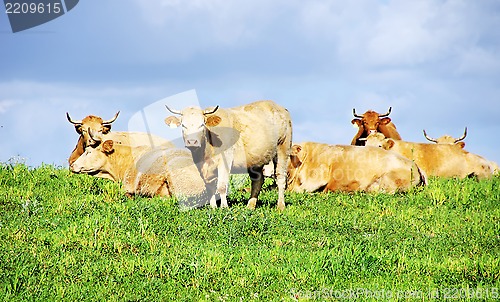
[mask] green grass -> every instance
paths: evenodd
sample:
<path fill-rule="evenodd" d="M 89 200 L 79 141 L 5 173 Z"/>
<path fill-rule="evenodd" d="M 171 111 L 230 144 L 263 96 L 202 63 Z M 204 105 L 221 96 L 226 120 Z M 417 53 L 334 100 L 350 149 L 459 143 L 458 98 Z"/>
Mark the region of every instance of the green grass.
<path fill-rule="evenodd" d="M 404 194 L 287 194 L 287 209 L 281 213 L 275 210 L 277 194 L 268 180 L 261 196 L 262 204 L 254 211 L 245 209 L 248 192 L 237 189 L 249 183 L 234 177 L 230 196 L 232 208 L 214 210 L 207 208 L 184 211 L 180 210 L 175 200 L 162 198 L 127 198 L 116 183 L 83 175 L 72 175 L 68 170 L 47 165 L 32 169 L 22 164 L 0 164 L 0 298 L 5 301 L 38 300 L 149 301 L 153 300 L 216 301 L 284 301 L 349 297 L 368 301 L 376 298 L 428 300 L 427 294 L 438 294 L 440 298 L 481 297 L 489 299 L 499 297 L 500 275 L 500 177 L 482 181 L 432 179 L 428 187 Z"/>

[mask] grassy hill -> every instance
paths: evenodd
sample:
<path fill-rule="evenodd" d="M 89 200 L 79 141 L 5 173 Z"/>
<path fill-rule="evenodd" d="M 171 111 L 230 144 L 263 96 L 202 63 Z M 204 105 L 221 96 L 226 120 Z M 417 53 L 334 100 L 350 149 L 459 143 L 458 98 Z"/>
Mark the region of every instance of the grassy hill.
<path fill-rule="evenodd" d="M 231 208 L 214 210 L 209 208 L 181 211 L 174 199 L 137 197 L 129 200 L 121 191 L 119 184 L 89 176 L 71 174 L 68 170 L 47 165 L 33 169 L 21 164 L 0 164 L 0 298 L 6 301 L 29 300 L 79 300 L 126 301 L 176 300 L 195 301 L 286 301 L 316 299 L 356 298 L 362 300 L 383 299 L 394 300 L 401 299 L 458 298 L 465 300 L 472 298 L 494 299 L 500 297 L 500 177 L 485 181 L 432 179 L 428 187 L 404 194 L 287 194 L 287 209 L 281 213 L 275 211 L 277 192 L 267 187 L 261 195 L 262 204 L 253 212 L 245 208 L 248 193 L 237 189 L 234 181 L 230 197 L 233 202 Z"/>

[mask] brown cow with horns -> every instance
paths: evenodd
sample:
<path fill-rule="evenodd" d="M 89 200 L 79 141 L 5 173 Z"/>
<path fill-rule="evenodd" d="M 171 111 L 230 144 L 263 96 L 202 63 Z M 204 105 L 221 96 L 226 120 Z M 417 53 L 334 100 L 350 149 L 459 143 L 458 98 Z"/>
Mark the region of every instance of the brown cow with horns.
<path fill-rule="evenodd" d="M 80 136 L 76 146 L 71 155 L 68 161 L 70 165 L 79 157 L 83 154 L 86 147 L 89 146 L 94 146 L 102 140 L 104 134 L 108 134 L 111 129 L 111 125 L 117 118 L 120 112 L 118 111 L 112 119 L 108 120 L 104 120 L 98 116 L 90 115 L 86 117 L 82 120 L 72 120 L 68 112 L 66 114 L 68 121 L 74 125 L 76 131 Z"/>
<path fill-rule="evenodd" d="M 378 132 L 383 134 L 385 137 L 394 139 L 401 140 L 401 137 L 397 131 L 396 126 L 392 123 L 390 118 L 388 117 L 391 112 L 392 107 L 389 107 L 388 112 L 384 114 L 380 114 L 372 110 L 368 110 L 362 115 L 357 114 L 353 107 L 353 114 L 356 118 L 351 121 L 352 124 L 358 127 L 358 132 L 352 140 L 351 145 L 365 146 L 365 139 L 369 134 Z"/>

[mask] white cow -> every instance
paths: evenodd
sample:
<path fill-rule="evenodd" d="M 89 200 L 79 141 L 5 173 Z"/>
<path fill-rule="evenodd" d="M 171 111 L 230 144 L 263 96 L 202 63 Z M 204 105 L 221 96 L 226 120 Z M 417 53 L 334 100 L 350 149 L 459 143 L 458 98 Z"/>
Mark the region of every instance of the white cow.
<path fill-rule="evenodd" d="M 173 128 L 182 125 L 182 133 L 185 145 L 191 152 L 200 173 L 208 186 L 216 182 L 216 188 L 209 204 L 214 208 L 217 207 L 215 193 L 218 193 L 221 199 L 221 207 L 227 207 L 227 192 L 230 173 L 249 173 L 252 182 L 250 198 L 247 205 L 248 208 L 254 209 L 264 180 L 263 173 L 263 166 L 274 160 L 276 161 L 276 172 L 278 191 L 278 199 L 277 208 L 282 211 L 285 207 L 284 194 L 286 183 L 286 174 L 292 139 L 292 125 L 289 112 L 284 108 L 271 101 L 260 101 L 226 110 L 215 106 L 204 110 L 198 107 L 188 107 L 181 111 L 167 108 L 171 112 L 181 117 L 170 116 L 165 119 L 165 123 Z"/>

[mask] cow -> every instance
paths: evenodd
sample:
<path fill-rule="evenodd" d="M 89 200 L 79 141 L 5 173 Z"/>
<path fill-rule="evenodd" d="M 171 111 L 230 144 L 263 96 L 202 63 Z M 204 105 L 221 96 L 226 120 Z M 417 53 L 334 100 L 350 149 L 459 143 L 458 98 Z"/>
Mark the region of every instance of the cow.
<path fill-rule="evenodd" d="M 447 135 L 444 135 L 439 138 L 435 139 L 428 136 L 424 128 L 423 132 L 424 136 L 424 137 L 429 141 L 439 144 L 454 144 L 460 147 L 461 148 L 465 148 L 465 143 L 461 141 L 464 140 L 467 135 L 467 127 L 465 127 L 464 134 L 459 138 L 455 138 L 451 136 Z"/>
<path fill-rule="evenodd" d="M 363 115 L 358 115 L 353 107 L 353 114 L 355 118 L 351 122 L 354 126 L 358 128 L 358 132 L 351 141 L 351 145 L 365 146 L 365 142 L 363 139 L 367 137 L 371 133 L 378 132 L 384 134 L 386 137 L 400 140 L 401 138 L 394 124 L 388 116 L 391 112 L 392 108 L 390 106 L 388 112 L 384 114 L 380 114 L 374 111 L 370 110 L 366 111 Z"/>
<path fill-rule="evenodd" d="M 84 153 L 85 148 L 88 146 L 94 146 L 105 140 L 109 139 L 121 144 L 133 146 L 137 146 L 148 145 L 152 147 L 159 146 L 174 146 L 171 142 L 161 137 L 149 133 L 139 132 L 133 132 L 111 131 L 111 125 L 117 118 L 120 112 L 118 111 L 112 119 L 104 121 L 100 116 L 89 115 L 82 120 L 75 121 L 71 119 L 69 113 L 67 113 L 67 118 L 70 123 L 74 124 L 76 130 L 80 135 L 76 145 L 74 149 L 69 157 L 68 161 L 70 165 L 80 156 Z"/>
<path fill-rule="evenodd" d="M 246 207 L 254 210 L 264 180 L 263 173 L 263 166 L 274 160 L 276 161 L 276 174 L 278 190 L 277 210 L 283 210 L 285 206 L 284 193 L 286 185 L 286 173 L 292 139 L 292 124 L 289 111 L 272 101 L 258 101 L 246 105 L 225 109 L 218 106 L 205 109 L 197 107 L 188 107 L 180 111 L 166 107 L 175 116 L 168 116 L 164 122 L 171 127 L 177 127 L 182 125 L 182 133 L 185 146 L 190 150 L 200 173 L 208 186 L 216 182 L 216 188 L 210 202 L 212 209 L 217 207 L 216 194 L 220 194 L 220 207 L 228 207 L 227 200 L 227 193 L 230 173 L 248 173 L 251 179 L 251 195 Z"/>
<path fill-rule="evenodd" d="M 461 148 L 448 144 L 436 144 L 407 142 L 384 137 L 383 134 L 375 133 L 369 135 L 366 140 L 366 145 L 380 147 L 386 150 L 390 150 L 407 158 L 414 161 L 427 176 L 434 176 L 452 178 L 452 177 L 463 178 L 474 176 L 480 179 L 486 179 L 490 178 L 494 172 L 490 162 L 480 156 L 468 152 Z"/>
<path fill-rule="evenodd" d="M 427 184 L 426 175 L 411 161 L 396 154 L 374 147 L 366 147 L 347 145 L 332 145 L 310 142 L 292 145 L 288 173 L 289 173 L 287 190 L 294 192 L 320 192 L 339 191 L 350 192 L 357 191 L 393 193 L 407 191 L 411 188 Z"/>
<path fill-rule="evenodd" d="M 92 146 L 101 141 L 103 135 L 107 134 L 111 129 L 111 125 L 117 118 L 120 112 L 119 110 L 112 119 L 108 120 L 103 120 L 100 116 L 90 115 L 86 116 L 83 120 L 72 120 L 68 112 L 66 112 L 66 116 L 69 122 L 75 126 L 75 130 L 80 136 L 78 141 L 68 160 L 70 165 L 82 154 L 87 146 Z M 90 135 L 92 132 L 92 138 Z"/>
<path fill-rule="evenodd" d="M 83 173 L 123 183 L 123 188 L 127 196 L 136 195 L 152 197 L 156 196 L 175 197 L 184 202 L 188 200 L 204 204 L 208 198 L 205 191 L 205 184 L 193 162 L 189 151 L 168 146 L 162 146 L 154 148 L 147 146 L 136 146 L 124 145 L 112 140 L 106 140 L 95 146 L 87 146 L 84 153 L 69 167 L 73 173 Z"/>

